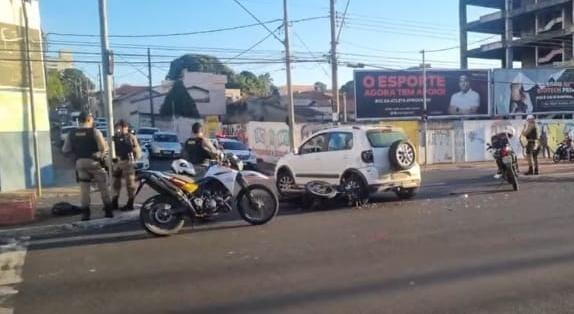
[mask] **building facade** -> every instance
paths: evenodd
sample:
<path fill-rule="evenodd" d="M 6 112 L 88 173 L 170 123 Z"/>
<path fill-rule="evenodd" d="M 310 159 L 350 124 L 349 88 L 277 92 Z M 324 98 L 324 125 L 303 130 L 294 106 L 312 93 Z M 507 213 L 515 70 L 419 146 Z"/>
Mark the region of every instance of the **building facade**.
<path fill-rule="evenodd" d="M 459 0 L 461 65 L 463 69 L 468 67 L 468 58 L 500 60 L 504 68 L 512 68 L 512 64 L 517 61 L 521 62 L 523 68 L 542 67 L 570 64 L 573 58 L 574 33 L 573 14 L 573 0 Z M 485 15 L 474 21 L 467 21 L 467 6 L 475 6 L 495 9 L 495 12 Z M 479 48 L 469 49 L 468 32 L 487 34 L 492 34 L 494 38 L 480 42 Z"/>
<path fill-rule="evenodd" d="M 67 69 L 71 69 L 74 68 L 74 61 L 73 52 L 68 50 L 62 50 L 59 50 L 57 57 L 47 57 L 46 64 L 46 69 L 49 70 L 63 71 Z"/>
<path fill-rule="evenodd" d="M 39 158 L 43 184 L 53 183 L 52 158 L 48 110 L 42 54 L 42 38 L 40 28 L 40 17 L 38 0 L 31 0 L 27 6 L 29 21 L 29 33 L 35 103 L 35 108 L 32 108 L 29 93 L 29 86 L 26 69 L 25 26 L 22 1 L 0 0 L 0 53 L 0 88 L 0 153 L 0 191 L 3 192 L 35 187 L 34 176 L 35 169 L 32 120 L 34 115 L 39 141 Z"/>

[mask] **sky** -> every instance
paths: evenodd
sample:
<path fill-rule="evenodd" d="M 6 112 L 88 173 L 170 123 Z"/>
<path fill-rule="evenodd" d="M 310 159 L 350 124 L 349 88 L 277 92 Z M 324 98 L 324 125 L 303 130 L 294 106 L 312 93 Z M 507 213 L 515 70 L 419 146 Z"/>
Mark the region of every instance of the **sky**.
<path fill-rule="evenodd" d="M 185 53 L 213 54 L 237 72 L 245 70 L 259 74 L 270 73 L 277 87 L 285 84 L 285 66 L 281 63 L 284 51 L 283 44 L 271 35 L 264 27 L 257 25 L 232 30 L 180 36 L 162 36 L 166 34 L 194 32 L 255 24 L 256 20 L 234 0 L 108 0 L 109 34 L 115 36 L 161 35 L 157 37 L 111 37 L 110 42 L 115 53 L 114 79 L 116 84 L 147 85 L 147 47 L 151 48 L 152 60 L 152 80 L 154 85 L 160 84 L 167 74 L 170 61 Z M 347 63 L 362 63 L 386 68 L 401 69 L 419 65 L 421 57 L 420 50 L 434 50 L 458 46 L 458 0 L 423 1 L 419 0 L 336 0 L 336 7 L 339 26 L 348 1 L 348 7 L 338 44 L 339 61 Z M 93 81 L 97 82 L 99 54 L 99 21 L 97 0 L 39 0 L 43 31 L 48 34 L 48 54 L 52 55 L 61 48 L 73 51 L 77 68 L 84 70 Z M 292 67 L 293 84 L 312 84 L 319 81 L 331 86 L 331 65 L 323 61 L 330 50 L 329 0 L 288 0 L 289 19 L 291 23 L 291 49 L 296 60 Z M 283 0 L 237 0 L 260 21 L 272 21 L 283 18 Z M 457 68 L 460 51 L 456 48 L 428 54 L 427 59 L 433 68 Z M 346 66 L 339 66 L 339 86 L 351 80 L 353 69 Z M 498 62 L 483 60 L 470 60 L 470 68 L 490 68 L 499 66 Z M 469 7 L 468 19 L 473 20 L 490 11 L 484 9 Z M 491 36 L 471 33 L 469 43 Z M 266 24 L 272 32 L 280 26 L 281 21 Z M 282 40 L 285 34 L 281 28 L 275 34 Z M 481 45 L 475 42 L 470 48 Z"/>

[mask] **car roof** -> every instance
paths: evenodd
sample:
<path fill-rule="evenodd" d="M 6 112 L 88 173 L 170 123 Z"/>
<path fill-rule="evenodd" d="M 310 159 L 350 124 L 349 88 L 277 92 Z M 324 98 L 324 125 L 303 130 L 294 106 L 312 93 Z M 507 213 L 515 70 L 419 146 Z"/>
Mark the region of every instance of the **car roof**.
<path fill-rule="evenodd" d="M 145 129 L 146 130 L 159 130 L 158 128 L 154 127 L 140 127 L 139 130 Z"/>
<path fill-rule="evenodd" d="M 355 126 L 347 126 L 333 127 L 317 131 L 316 133 L 335 132 L 350 132 L 358 130 L 364 131 L 377 130 L 384 130 L 403 131 L 402 128 L 396 127 L 389 125 L 372 126 L 362 125 L 357 125 Z"/>
<path fill-rule="evenodd" d="M 217 139 L 218 141 L 223 143 L 224 142 L 234 142 L 241 143 L 243 142 L 234 139 L 226 138 L 221 138 Z"/>

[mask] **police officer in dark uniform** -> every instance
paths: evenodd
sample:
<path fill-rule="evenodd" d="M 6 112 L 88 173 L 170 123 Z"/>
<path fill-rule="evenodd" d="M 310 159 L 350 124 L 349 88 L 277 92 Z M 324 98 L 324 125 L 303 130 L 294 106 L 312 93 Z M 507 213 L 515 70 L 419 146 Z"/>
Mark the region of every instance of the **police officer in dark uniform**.
<path fill-rule="evenodd" d="M 117 210 L 119 206 L 118 203 L 122 185 L 122 180 L 125 181 L 128 198 L 127 204 L 120 209 L 123 211 L 128 211 L 133 210 L 136 186 L 135 177 L 135 162 L 142 157 L 142 151 L 137 139 L 129 130 L 129 124 L 124 120 L 120 120 L 115 124 L 116 133 L 113 137 L 117 160 L 115 161 L 114 166 L 112 189 L 113 194 L 112 203 L 113 210 Z"/>
<path fill-rule="evenodd" d="M 196 122 L 192 127 L 193 136 L 185 142 L 185 157 L 189 162 L 193 164 L 196 171 L 196 176 L 200 178 L 204 175 L 209 165 L 210 160 L 218 158 L 219 151 L 215 147 L 208 137 L 207 139 L 203 133 L 203 128 L 200 122 Z"/>
<path fill-rule="evenodd" d="M 539 135 L 540 133 L 534 116 L 530 114 L 527 118 L 527 122 L 524 128 L 522 135 L 526 138 L 527 142 L 526 149 L 526 157 L 529 165 L 529 169 L 526 175 L 539 175 L 538 159 L 538 155 L 540 150 L 539 143 Z"/>
<path fill-rule="evenodd" d="M 90 187 L 93 180 L 96 183 L 100 191 L 102 199 L 104 205 L 105 217 L 109 218 L 113 218 L 109 189 L 107 183 L 107 173 L 104 168 L 104 159 L 108 149 L 104 138 L 101 132 L 93 127 L 94 123 L 93 116 L 87 112 L 83 112 L 79 114 L 78 120 L 81 125 L 78 129 L 70 131 L 64 142 L 63 150 L 64 154 L 73 153 L 76 160 L 75 164 L 78 180 L 80 184 L 82 217 L 83 221 L 90 219 L 90 205 L 91 201 L 90 196 Z"/>

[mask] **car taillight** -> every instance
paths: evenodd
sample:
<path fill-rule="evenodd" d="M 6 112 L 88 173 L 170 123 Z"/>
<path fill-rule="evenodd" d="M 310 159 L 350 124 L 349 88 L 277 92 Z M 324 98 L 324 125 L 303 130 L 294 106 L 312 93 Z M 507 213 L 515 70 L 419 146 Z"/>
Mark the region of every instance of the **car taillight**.
<path fill-rule="evenodd" d="M 508 147 L 503 147 L 501 150 L 501 156 L 505 157 L 509 155 L 510 151 Z"/>
<path fill-rule="evenodd" d="M 373 151 L 371 150 L 366 150 L 368 151 L 363 151 L 361 154 L 361 158 L 363 162 L 368 163 L 373 163 L 374 161 Z"/>

